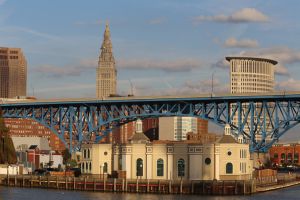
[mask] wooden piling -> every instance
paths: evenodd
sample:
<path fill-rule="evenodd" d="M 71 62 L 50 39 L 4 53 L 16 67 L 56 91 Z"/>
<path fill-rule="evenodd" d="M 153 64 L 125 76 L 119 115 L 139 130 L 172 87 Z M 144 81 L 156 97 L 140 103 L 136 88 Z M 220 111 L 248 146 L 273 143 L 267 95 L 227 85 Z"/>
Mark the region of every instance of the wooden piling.
<path fill-rule="evenodd" d="M 172 182 L 173 181 L 169 180 L 169 194 L 173 193 L 172 192 Z"/>
<path fill-rule="evenodd" d="M 73 190 L 76 190 L 76 179 L 77 178 L 73 177 Z"/>
<path fill-rule="evenodd" d="M 113 185 L 114 183 L 113 187 L 113 191 L 116 192 L 117 190 L 116 182 L 117 184 L 116 179 L 115 177 L 113 180 Z"/>
<path fill-rule="evenodd" d="M 183 182 L 181 178 L 180 183 L 180 194 L 182 194 L 183 190 Z"/>
<path fill-rule="evenodd" d="M 24 187 L 24 183 L 26 181 L 24 179 L 24 175 L 22 175 L 22 187 Z"/>
<path fill-rule="evenodd" d="M 93 191 L 96 191 L 96 181 L 97 180 L 93 179 Z"/>

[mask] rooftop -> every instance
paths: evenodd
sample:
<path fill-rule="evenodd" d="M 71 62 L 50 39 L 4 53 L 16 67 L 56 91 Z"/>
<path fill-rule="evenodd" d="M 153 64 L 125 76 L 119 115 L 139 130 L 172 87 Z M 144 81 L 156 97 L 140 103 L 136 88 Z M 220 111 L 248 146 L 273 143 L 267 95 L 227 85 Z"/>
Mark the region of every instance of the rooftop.
<path fill-rule="evenodd" d="M 278 62 L 277 61 L 265 58 L 253 57 L 240 56 L 242 57 L 237 56 L 229 57 L 231 56 L 227 57 L 225 57 L 227 61 L 229 61 L 233 59 L 248 60 L 262 61 L 272 63 L 274 65 L 276 65 Z"/>

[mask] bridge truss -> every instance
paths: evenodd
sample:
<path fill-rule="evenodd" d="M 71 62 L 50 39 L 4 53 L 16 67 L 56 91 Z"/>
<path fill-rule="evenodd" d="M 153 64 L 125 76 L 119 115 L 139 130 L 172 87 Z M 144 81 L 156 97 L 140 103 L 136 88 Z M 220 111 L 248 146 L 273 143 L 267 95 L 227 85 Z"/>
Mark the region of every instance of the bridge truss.
<path fill-rule="evenodd" d="M 281 136 L 300 122 L 300 94 L 294 95 L 245 96 L 201 97 L 177 98 L 161 98 L 149 99 L 127 98 L 113 98 L 105 100 L 59 101 L 12 103 L 8 103 L 0 104 L 4 118 L 20 118 L 33 119 L 51 130 L 62 140 L 70 151 L 79 150 L 82 143 L 90 143 L 99 141 L 103 137 L 107 135 L 113 128 L 123 123 L 141 118 L 142 119 L 146 118 L 170 116 L 187 116 L 196 117 L 207 120 L 223 127 L 226 123 L 230 125 L 234 136 L 241 136 L 250 143 L 250 151 L 255 151 L 266 152 Z"/>

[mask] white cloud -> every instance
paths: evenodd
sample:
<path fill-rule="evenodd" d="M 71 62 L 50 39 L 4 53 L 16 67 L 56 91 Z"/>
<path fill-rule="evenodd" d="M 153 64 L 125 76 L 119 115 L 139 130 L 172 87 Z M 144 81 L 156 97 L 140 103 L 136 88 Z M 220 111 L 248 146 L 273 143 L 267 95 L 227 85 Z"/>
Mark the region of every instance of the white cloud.
<path fill-rule="evenodd" d="M 97 20 L 95 21 L 76 21 L 74 24 L 74 25 L 81 26 L 97 25 L 101 25 L 106 23 L 102 20 Z"/>
<path fill-rule="evenodd" d="M 300 62 L 300 51 L 295 50 L 287 47 L 273 47 L 269 48 L 265 48 L 253 51 L 247 51 L 241 52 L 241 55 L 250 56 L 257 56 L 266 58 L 273 59 L 280 62 L 281 63 L 286 64 L 290 64 Z"/>
<path fill-rule="evenodd" d="M 187 59 L 183 59 L 167 60 L 164 61 L 160 60 L 152 60 L 140 59 L 142 60 L 134 59 L 130 60 L 122 59 L 116 64 L 117 69 L 123 69 L 146 70 L 162 70 L 168 72 L 185 72 L 201 68 L 204 66 L 203 62 L 200 60 L 185 58 Z M 82 73 L 87 72 L 92 70 L 96 70 L 97 64 L 98 63 L 96 59 L 85 59 L 80 61 L 76 64 L 70 64 L 62 66 L 58 66 L 45 64 L 34 68 L 32 72 L 36 72 L 40 73 L 49 77 L 54 77 L 58 78 L 64 76 L 80 76 Z"/>
<path fill-rule="evenodd" d="M 14 33 L 21 32 L 33 35 L 39 37 L 52 40 L 57 40 L 61 38 L 57 36 L 56 36 L 41 32 L 28 28 L 24 27 L 8 26 L 9 27 L 4 27 L 0 28 L 0 31 L 6 32 L 10 32 Z"/>
<path fill-rule="evenodd" d="M 229 38 L 225 41 L 224 46 L 230 48 L 251 48 L 258 47 L 259 45 L 257 41 L 256 40 L 248 39 L 244 39 L 238 40 L 232 37 L 233 38 Z"/>
<path fill-rule="evenodd" d="M 156 18 L 149 20 L 149 22 L 148 23 L 152 25 L 162 24 L 166 22 L 168 20 L 164 17 L 158 17 L 160 18 Z"/>
<path fill-rule="evenodd" d="M 290 74 L 285 66 L 283 66 L 279 64 L 277 64 L 276 66 L 275 64 L 274 70 L 276 75 L 286 76 L 290 76 Z"/>
<path fill-rule="evenodd" d="M 229 70 L 229 66 L 230 66 L 228 61 L 227 61 L 225 58 L 221 59 L 211 66 L 214 67 L 220 68 L 224 69 Z"/>
<path fill-rule="evenodd" d="M 71 64 L 63 66 L 59 66 L 49 65 L 46 64 L 41 66 L 35 67 L 32 72 L 37 72 L 47 76 L 50 77 L 58 78 L 64 76 L 80 76 L 82 73 L 87 72 L 92 70 L 96 70 L 97 65 L 97 61 L 94 59 L 87 59 L 83 60 L 80 60 L 77 65 Z"/>
<path fill-rule="evenodd" d="M 235 12 L 230 15 L 225 15 L 223 14 L 211 16 L 199 16 L 194 18 L 193 20 L 195 23 L 199 23 L 203 21 L 212 21 L 224 23 L 224 22 L 229 23 L 240 23 L 257 22 L 261 23 L 263 22 L 267 22 L 269 21 L 269 17 L 254 8 L 244 8 Z"/>
<path fill-rule="evenodd" d="M 0 0 L 0 6 L 4 4 L 7 0 Z"/>
<path fill-rule="evenodd" d="M 133 93 L 137 96 L 157 96 L 164 95 L 162 96 L 177 95 L 188 95 L 205 94 L 211 93 L 212 87 L 212 81 L 208 79 L 209 80 L 193 81 L 187 81 L 179 86 L 173 87 L 153 88 L 152 84 L 150 82 L 147 86 L 146 84 L 142 85 L 135 85 L 134 89 L 135 93 Z M 221 83 L 219 79 L 215 77 L 213 87 L 214 93 L 228 93 L 229 89 L 229 85 L 227 84 Z"/>
<path fill-rule="evenodd" d="M 276 88 L 276 90 L 284 91 L 288 90 L 293 91 L 299 91 L 300 85 L 300 81 L 298 80 L 296 80 L 292 78 L 289 79 L 284 81 L 277 82 L 275 86 Z"/>
<path fill-rule="evenodd" d="M 300 51 L 295 50 L 287 47 L 273 47 L 269 48 L 264 48 L 253 50 L 243 51 L 237 54 L 231 56 L 246 56 L 263 58 L 272 59 L 276 61 L 278 61 L 278 63 L 275 67 L 275 74 L 278 75 L 284 76 L 288 76 L 292 75 L 288 72 L 288 68 L 285 66 L 296 63 L 300 63 Z M 230 63 L 223 58 L 211 66 L 224 69 L 228 69 L 229 64 Z"/>
<path fill-rule="evenodd" d="M 191 58 L 177 58 L 179 59 L 169 60 L 159 60 L 139 59 L 132 59 L 128 60 L 122 59 L 118 62 L 118 67 L 126 69 L 133 69 L 137 70 L 154 69 L 161 70 L 169 72 L 180 72 L 189 71 L 193 69 L 202 68 L 204 64 L 203 61 Z"/>

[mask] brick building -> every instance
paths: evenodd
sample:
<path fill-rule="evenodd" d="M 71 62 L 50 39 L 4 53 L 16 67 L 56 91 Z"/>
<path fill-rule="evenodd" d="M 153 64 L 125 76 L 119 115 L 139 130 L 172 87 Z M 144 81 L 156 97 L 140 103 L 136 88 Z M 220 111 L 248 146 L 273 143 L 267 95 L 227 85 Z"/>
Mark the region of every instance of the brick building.
<path fill-rule="evenodd" d="M 277 144 L 272 146 L 269 151 L 270 157 L 272 164 L 275 164 L 279 166 L 284 165 L 292 165 L 290 164 L 300 165 L 299 158 L 300 148 L 300 144 L 296 143 L 293 143 L 289 144 Z"/>
<path fill-rule="evenodd" d="M 62 151 L 66 148 L 65 147 L 64 143 L 60 141 L 60 139 L 50 130 L 46 127 L 33 120 L 29 119 L 25 119 L 5 118 L 4 120 L 6 125 L 9 129 L 9 133 L 11 137 L 15 136 L 20 137 L 43 137 L 47 138 L 49 142 L 49 145 L 53 151 Z"/>

